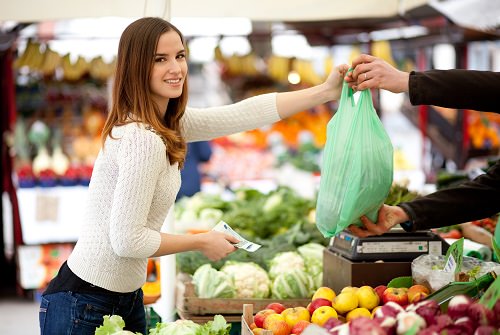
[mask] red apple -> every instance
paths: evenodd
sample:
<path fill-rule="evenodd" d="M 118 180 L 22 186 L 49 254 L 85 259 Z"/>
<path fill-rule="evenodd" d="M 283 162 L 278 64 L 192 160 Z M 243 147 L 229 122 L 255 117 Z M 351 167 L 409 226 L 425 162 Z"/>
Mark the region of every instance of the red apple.
<path fill-rule="evenodd" d="M 270 309 L 274 310 L 277 314 L 281 314 L 286 308 L 283 304 L 276 302 L 272 303 L 271 303 L 266 306 L 265 309 Z"/>
<path fill-rule="evenodd" d="M 385 285 L 380 285 L 374 288 L 374 289 L 378 295 L 381 302 L 382 300 L 383 302 L 383 293 L 387 288 L 387 286 Z"/>
<path fill-rule="evenodd" d="M 282 315 L 274 313 L 266 317 L 264 321 L 263 328 L 272 331 L 273 335 L 290 335 L 291 326 L 287 323 Z"/>
<path fill-rule="evenodd" d="M 276 311 L 275 311 L 271 309 L 263 309 L 255 314 L 254 318 L 254 322 L 258 329 L 259 328 L 263 328 L 264 321 L 268 315 L 269 316 L 271 314 L 277 314 Z"/>
<path fill-rule="evenodd" d="M 390 287 L 385 290 L 383 294 L 383 302 L 386 303 L 390 301 L 395 302 L 402 306 L 406 306 L 408 303 L 408 289 L 406 288 L 396 288 Z"/>
<path fill-rule="evenodd" d="M 310 325 L 311 323 L 308 321 L 304 320 L 300 320 L 292 327 L 291 332 L 293 334 L 298 335 L 302 333 L 306 327 Z"/>
<path fill-rule="evenodd" d="M 430 294 L 430 290 L 425 286 L 418 284 L 411 286 L 408 290 L 407 295 L 408 293 L 408 299 L 409 303 L 414 303 L 418 302 L 422 300 Z"/>
<path fill-rule="evenodd" d="M 311 316 L 315 310 L 319 307 L 324 306 L 332 306 L 332 302 L 329 300 L 322 298 L 313 299 L 307 308 L 310 314 Z"/>

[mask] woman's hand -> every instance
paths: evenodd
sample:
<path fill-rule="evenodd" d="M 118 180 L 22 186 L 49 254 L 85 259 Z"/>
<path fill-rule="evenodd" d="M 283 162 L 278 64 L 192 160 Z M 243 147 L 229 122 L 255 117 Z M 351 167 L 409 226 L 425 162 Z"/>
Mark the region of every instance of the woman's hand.
<path fill-rule="evenodd" d="M 326 80 L 324 84 L 327 86 L 327 90 L 331 95 L 328 100 L 329 101 L 339 100 L 341 95 L 343 82 L 349 68 L 348 64 L 341 64 L 343 65 L 336 66 L 329 75 Z"/>
<path fill-rule="evenodd" d="M 199 250 L 208 258 L 212 261 L 216 261 L 225 257 L 236 250 L 236 247 L 232 244 L 236 244 L 240 241 L 234 237 L 230 235 L 215 231 L 209 231 L 209 232 L 200 234 L 201 240 Z"/>
<path fill-rule="evenodd" d="M 355 59 L 352 64 L 353 71 L 349 72 L 344 78 L 354 90 L 362 90 L 375 88 L 388 90 L 395 93 L 407 92 L 409 88 L 409 73 L 398 70 L 383 60 L 370 55 L 362 54 Z"/>
<path fill-rule="evenodd" d="M 385 204 L 379 209 L 377 221 L 378 222 L 374 223 L 365 216 L 360 218 L 363 224 L 363 227 L 359 227 L 354 225 L 349 226 L 348 229 L 355 235 L 359 237 L 366 237 L 375 235 L 379 235 L 383 234 L 389 230 L 394 226 L 409 220 L 409 218 L 405 211 L 401 208 L 397 206 L 390 206 Z"/>

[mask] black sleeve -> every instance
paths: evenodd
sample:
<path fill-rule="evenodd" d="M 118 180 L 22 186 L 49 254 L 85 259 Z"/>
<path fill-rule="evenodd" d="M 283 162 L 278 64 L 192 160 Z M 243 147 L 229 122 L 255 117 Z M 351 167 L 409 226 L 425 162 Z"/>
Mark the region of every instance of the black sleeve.
<path fill-rule="evenodd" d="M 414 105 L 433 105 L 450 108 L 465 109 L 471 109 L 486 112 L 495 112 L 500 113 L 500 102 L 499 98 L 500 88 L 500 72 L 482 71 L 452 69 L 454 70 L 432 70 L 421 72 L 411 72 L 409 79 L 409 90 L 410 102 Z"/>
<path fill-rule="evenodd" d="M 457 187 L 441 190 L 420 198 L 399 205 L 407 212 L 413 224 L 412 230 L 418 230 L 442 227 L 486 218 L 494 215 L 500 212 L 500 160 L 484 174 L 471 181 L 465 183 Z"/>

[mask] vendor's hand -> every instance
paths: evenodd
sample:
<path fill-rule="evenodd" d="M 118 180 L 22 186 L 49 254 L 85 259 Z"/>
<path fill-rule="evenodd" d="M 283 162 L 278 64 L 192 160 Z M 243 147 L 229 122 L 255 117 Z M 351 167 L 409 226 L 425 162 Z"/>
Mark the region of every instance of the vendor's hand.
<path fill-rule="evenodd" d="M 390 206 L 385 204 L 379 209 L 377 221 L 378 222 L 374 223 L 364 215 L 359 219 L 362 221 L 363 227 L 359 227 L 355 225 L 348 226 L 348 229 L 355 235 L 359 237 L 365 237 L 383 234 L 389 230 L 394 226 L 409 220 L 409 218 L 405 211 L 401 208 L 397 206 Z"/>
<path fill-rule="evenodd" d="M 233 236 L 221 232 L 215 231 L 208 231 L 210 232 L 199 234 L 203 236 L 201 236 L 201 241 L 199 249 L 204 255 L 212 261 L 216 261 L 221 259 L 227 256 L 236 250 L 236 248 L 233 244 L 239 243 L 239 240 Z"/>
<path fill-rule="evenodd" d="M 348 64 L 341 64 L 343 65 L 336 66 L 329 75 L 326 80 L 324 84 L 329 87 L 328 92 L 331 92 L 331 96 L 328 100 L 330 101 L 339 100 L 342 90 L 342 86 L 344 78 L 346 75 L 349 68 Z"/>
<path fill-rule="evenodd" d="M 407 92 L 409 88 L 409 73 L 397 69 L 381 59 L 367 54 L 363 54 L 354 59 L 351 67 L 354 70 L 350 72 L 344 78 L 354 90 L 362 90 L 375 88 L 388 90 L 395 93 Z"/>

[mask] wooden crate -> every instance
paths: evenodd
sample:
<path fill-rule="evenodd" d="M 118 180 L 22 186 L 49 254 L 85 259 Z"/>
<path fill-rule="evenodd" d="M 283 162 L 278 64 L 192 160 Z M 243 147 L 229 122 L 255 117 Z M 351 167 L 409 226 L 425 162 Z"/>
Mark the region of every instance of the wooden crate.
<path fill-rule="evenodd" d="M 283 300 L 275 299 L 252 299 L 230 298 L 216 298 L 210 299 L 197 297 L 195 293 L 195 288 L 190 275 L 183 273 L 177 274 L 176 291 L 176 308 L 181 313 L 192 315 L 212 315 L 216 314 L 229 315 L 233 314 L 241 316 L 242 306 L 246 304 L 252 304 L 255 311 L 263 310 L 269 303 L 276 302 L 282 303 L 286 307 L 294 307 L 301 306 L 305 307 L 310 303 L 310 299 L 287 299 Z"/>
<path fill-rule="evenodd" d="M 244 304 L 243 307 L 243 313 L 241 317 L 241 335 L 253 335 L 253 333 L 249 325 L 250 325 L 254 322 L 253 313 L 253 305 L 251 304 Z M 273 332 L 269 330 L 263 330 L 261 335 L 273 335 Z"/>

